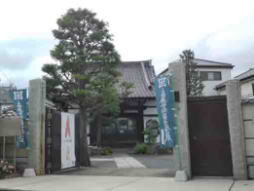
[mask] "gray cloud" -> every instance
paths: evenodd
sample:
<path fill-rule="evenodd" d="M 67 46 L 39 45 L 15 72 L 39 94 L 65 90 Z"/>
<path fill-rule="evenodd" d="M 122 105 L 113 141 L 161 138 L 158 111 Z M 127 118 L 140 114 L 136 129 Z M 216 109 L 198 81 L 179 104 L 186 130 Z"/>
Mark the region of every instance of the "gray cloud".
<path fill-rule="evenodd" d="M 252 67 L 253 69 L 254 65 L 254 44 L 246 44 L 242 49 L 237 52 L 233 52 L 232 54 L 228 53 L 227 55 L 219 57 L 218 59 L 223 60 L 221 61 L 225 60 L 228 62 L 229 62 L 236 66 L 235 67 L 232 73 L 233 76 L 235 76 L 247 70 Z M 252 43 L 254 43 L 253 41 Z"/>
<path fill-rule="evenodd" d="M 25 68 L 29 65 L 33 58 L 33 56 L 19 54 L 19 53 L 12 54 L 7 50 L 0 50 L 0 63 L 1 69 L 18 70 L 24 68 Z"/>
<path fill-rule="evenodd" d="M 233 77 L 234 76 L 247 70 L 251 67 L 254 67 L 254 28 L 253 21 L 254 17 L 249 17 L 249 18 L 242 20 L 239 24 L 235 25 L 225 26 L 222 30 L 212 33 L 208 35 L 198 42 L 196 44 L 193 48 L 196 54 L 196 57 L 231 63 L 236 66 L 235 67 L 232 73 Z"/>
<path fill-rule="evenodd" d="M 49 54 L 49 50 L 53 47 L 54 41 L 51 39 L 14 39 L 16 40 L 2 41 L 0 43 L 0 70 L 10 70 L 14 71 L 21 70 L 28 68 L 32 61 L 37 57 L 43 55 L 47 55 Z"/>

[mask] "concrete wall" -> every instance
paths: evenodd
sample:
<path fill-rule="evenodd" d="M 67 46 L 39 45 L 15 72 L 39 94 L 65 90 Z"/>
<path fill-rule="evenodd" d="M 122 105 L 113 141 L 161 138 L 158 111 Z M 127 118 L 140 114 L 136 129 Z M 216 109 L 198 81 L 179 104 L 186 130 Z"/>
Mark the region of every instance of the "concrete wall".
<path fill-rule="evenodd" d="M 246 157 L 248 168 L 248 177 L 254 179 L 254 99 L 251 100 L 245 100 L 242 104 L 243 121 L 244 127 L 245 142 L 246 148 Z"/>
<path fill-rule="evenodd" d="M 39 79 L 34 79 L 36 80 L 31 80 L 29 83 L 29 110 L 30 122 L 29 126 L 30 130 L 30 140 L 31 149 L 29 153 L 29 166 L 30 168 L 34 168 L 37 175 L 41 175 L 45 173 L 45 116 L 46 90 L 46 84 L 43 80 Z"/>

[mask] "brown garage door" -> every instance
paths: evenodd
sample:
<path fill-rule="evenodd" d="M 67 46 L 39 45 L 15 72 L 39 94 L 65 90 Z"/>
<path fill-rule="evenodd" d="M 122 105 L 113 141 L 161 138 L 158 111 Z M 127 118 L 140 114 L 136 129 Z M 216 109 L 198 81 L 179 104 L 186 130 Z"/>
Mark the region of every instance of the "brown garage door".
<path fill-rule="evenodd" d="M 189 129 L 190 143 L 191 157 L 192 173 L 193 175 L 212 176 L 232 176 L 232 160 L 230 146 L 230 142 L 226 102 L 226 97 L 222 96 L 215 96 L 211 97 L 188 98 L 188 117 Z"/>

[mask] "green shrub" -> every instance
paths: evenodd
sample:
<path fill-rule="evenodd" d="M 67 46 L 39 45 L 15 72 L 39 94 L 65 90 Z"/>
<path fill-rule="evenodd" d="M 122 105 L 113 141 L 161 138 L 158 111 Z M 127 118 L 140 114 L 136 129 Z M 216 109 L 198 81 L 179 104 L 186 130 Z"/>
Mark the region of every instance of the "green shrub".
<path fill-rule="evenodd" d="M 6 161 L 1 160 L 0 163 L 0 179 L 3 178 L 4 178 L 9 175 L 13 174 L 15 172 L 15 168 L 14 166 L 10 164 Z"/>
<path fill-rule="evenodd" d="M 102 148 L 101 153 L 101 155 L 112 155 L 113 153 L 112 149 L 109 147 L 105 147 L 107 148 Z"/>
<path fill-rule="evenodd" d="M 140 144 L 137 144 L 134 148 L 134 153 L 137 154 L 146 154 L 148 150 L 148 146 L 144 143 Z"/>
<path fill-rule="evenodd" d="M 144 131 L 145 139 L 145 143 L 152 145 L 156 143 L 156 140 L 160 132 L 159 129 L 159 123 L 155 120 L 151 119 L 146 122 L 146 127 Z"/>

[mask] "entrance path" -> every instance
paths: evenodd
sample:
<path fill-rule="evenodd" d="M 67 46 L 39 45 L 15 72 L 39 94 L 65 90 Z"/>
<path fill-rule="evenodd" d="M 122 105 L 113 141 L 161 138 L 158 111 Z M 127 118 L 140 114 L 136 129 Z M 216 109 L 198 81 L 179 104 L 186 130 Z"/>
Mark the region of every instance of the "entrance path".
<path fill-rule="evenodd" d="M 39 191 L 96 191 L 152 191 L 156 190 L 161 191 L 215 191 L 228 191 L 232 187 L 231 191 L 254 191 L 254 181 L 237 181 L 233 185 L 233 181 L 229 179 L 195 179 L 191 181 L 185 182 L 175 182 L 173 178 L 165 178 L 143 177 L 127 177 L 93 176 L 74 176 L 54 175 L 51 176 L 44 176 L 21 178 L 17 178 L 2 180 L 0 180 L 0 189 L 18 189 L 26 191 L 30 190 Z"/>
<path fill-rule="evenodd" d="M 91 158 L 92 167 L 86 168 L 81 168 L 66 172 L 62 172 L 61 174 L 68 175 L 72 175 L 107 176 L 116 176 L 139 177 L 173 177 L 175 173 L 173 162 L 173 156 L 169 155 L 134 155 L 118 153 L 114 153 L 113 155 L 109 156 L 95 156 Z"/>
<path fill-rule="evenodd" d="M 118 168 L 147 168 L 144 165 L 137 160 L 132 157 L 131 157 L 127 155 L 122 155 L 124 156 L 119 156 L 114 158 L 114 159 L 116 163 Z"/>
<path fill-rule="evenodd" d="M 172 155 L 140 155 L 120 153 L 112 154 L 114 155 L 108 156 L 95 156 L 91 157 L 92 166 L 95 167 L 116 168 L 153 168 L 170 169 L 174 169 L 174 156 Z"/>
<path fill-rule="evenodd" d="M 119 155 L 115 156 L 112 156 L 112 158 L 96 157 L 91 157 L 92 164 L 97 163 L 105 163 L 111 161 L 115 163 L 117 168 L 146 168 L 143 164 L 134 158 L 130 156 L 126 155 Z"/>

